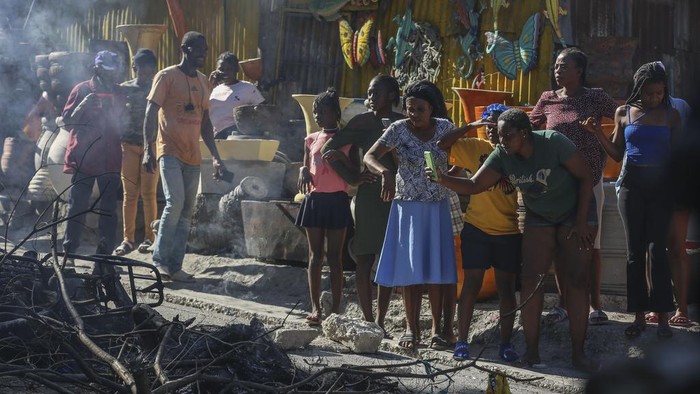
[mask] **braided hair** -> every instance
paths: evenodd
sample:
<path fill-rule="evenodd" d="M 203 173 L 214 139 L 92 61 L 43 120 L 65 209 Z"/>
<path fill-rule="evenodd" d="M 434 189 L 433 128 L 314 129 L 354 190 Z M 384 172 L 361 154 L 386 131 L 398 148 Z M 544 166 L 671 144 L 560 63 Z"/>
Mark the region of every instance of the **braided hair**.
<path fill-rule="evenodd" d="M 584 52 L 577 48 L 569 47 L 562 50 L 559 54 L 563 59 L 571 59 L 576 65 L 576 66 L 582 70 L 581 77 L 581 85 L 585 87 L 586 79 L 586 75 L 587 65 L 588 61 L 587 56 Z"/>
<path fill-rule="evenodd" d="M 329 107 L 336 112 L 339 121 L 341 117 L 341 111 L 339 99 L 339 96 L 337 92 L 334 87 L 329 87 L 326 91 L 318 95 L 315 99 L 313 103 L 313 110 L 315 114 L 319 107 L 325 106 Z"/>
<path fill-rule="evenodd" d="M 641 93 L 643 88 L 646 83 L 656 83 L 660 82 L 664 84 L 664 97 L 662 101 L 667 107 L 670 106 L 670 101 L 668 87 L 667 75 L 664 67 L 662 63 L 658 61 L 643 64 L 635 73 L 633 79 L 633 89 L 631 94 L 625 104 L 631 104 L 641 100 Z"/>

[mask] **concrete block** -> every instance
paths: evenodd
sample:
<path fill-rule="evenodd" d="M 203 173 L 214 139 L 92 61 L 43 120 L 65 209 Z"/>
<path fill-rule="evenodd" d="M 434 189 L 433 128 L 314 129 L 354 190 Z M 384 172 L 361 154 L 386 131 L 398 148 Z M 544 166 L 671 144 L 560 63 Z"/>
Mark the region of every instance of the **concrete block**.
<path fill-rule="evenodd" d="M 383 331 L 375 322 L 368 322 L 343 315 L 332 314 L 323 320 L 322 324 L 324 336 L 332 340 L 340 343 L 346 346 L 355 353 L 376 353 L 383 338 Z"/>
<path fill-rule="evenodd" d="M 294 226 L 294 221 L 299 211 L 300 204 L 282 201 L 252 201 L 244 200 L 241 204 L 242 221 L 244 229 L 246 250 L 249 256 L 259 258 L 298 261 L 308 261 L 308 246 L 304 229 Z"/>
<path fill-rule="evenodd" d="M 287 350 L 301 348 L 305 347 L 321 333 L 318 329 L 310 328 L 282 328 L 274 331 L 274 343 L 283 350 Z"/>
<path fill-rule="evenodd" d="M 231 191 L 240 183 L 242 179 L 248 176 L 253 176 L 263 179 L 268 190 L 267 199 L 278 199 L 282 197 L 286 168 L 285 164 L 274 162 L 229 160 L 223 160 L 224 164 L 228 170 L 234 173 L 233 182 L 219 181 L 212 179 L 213 168 L 211 159 L 202 158 L 200 182 L 198 193 L 203 194 L 215 194 L 222 195 Z"/>

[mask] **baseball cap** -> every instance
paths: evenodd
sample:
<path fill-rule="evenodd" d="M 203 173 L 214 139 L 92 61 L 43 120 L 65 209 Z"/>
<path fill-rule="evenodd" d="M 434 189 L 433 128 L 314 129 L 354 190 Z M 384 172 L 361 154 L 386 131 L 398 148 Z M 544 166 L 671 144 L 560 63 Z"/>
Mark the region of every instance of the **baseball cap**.
<path fill-rule="evenodd" d="M 145 48 L 139 48 L 132 58 L 132 62 L 137 65 L 151 64 L 155 66 L 157 64 L 157 60 L 155 55 L 153 51 L 149 49 Z"/>
<path fill-rule="evenodd" d="M 97 53 L 95 59 L 95 66 L 101 67 L 106 70 L 113 71 L 119 69 L 120 64 L 118 55 L 116 53 L 105 50 Z"/>

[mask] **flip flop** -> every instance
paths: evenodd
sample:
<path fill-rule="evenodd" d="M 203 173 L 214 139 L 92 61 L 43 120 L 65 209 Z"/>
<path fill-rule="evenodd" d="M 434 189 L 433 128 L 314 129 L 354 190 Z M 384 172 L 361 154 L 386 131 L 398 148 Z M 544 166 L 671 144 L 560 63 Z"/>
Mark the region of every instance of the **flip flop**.
<path fill-rule="evenodd" d="M 405 334 L 400 337 L 400 338 L 398 342 L 398 346 L 407 349 L 415 350 L 417 344 L 414 335 Z"/>
<path fill-rule="evenodd" d="M 309 314 L 311 315 L 307 315 L 306 319 L 306 323 L 310 326 L 318 326 L 321 324 L 321 320 L 319 316 L 317 315 Z"/>
<path fill-rule="evenodd" d="M 123 240 L 121 244 L 114 250 L 113 254 L 117 256 L 122 256 L 129 253 L 134 250 L 134 246 L 131 242 L 127 240 Z"/>
<path fill-rule="evenodd" d="M 650 313 L 645 314 L 645 320 L 647 323 L 654 324 L 658 324 L 659 320 L 658 318 L 658 314 L 657 314 L 653 312 L 648 312 Z"/>
<path fill-rule="evenodd" d="M 600 310 L 593 310 L 589 315 L 589 325 L 601 325 L 606 324 L 610 321 L 607 315 L 604 311 Z"/>
<path fill-rule="evenodd" d="M 693 326 L 694 323 L 687 317 L 682 315 L 675 315 L 668 321 L 669 325 L 679 327 L 688 327 Z"/>
<path fill-rule="evenodd" d="M 151 247 L 152 247 L 152 242 L 149 240 L 145 240 L 137 247 L 138 252 L 143 253 L 147 253 L 149 252 Z"/>
<path fill-rule="evenodd" d="M 438 335 L 435 335 L 431 337 L 429 348 L 440 351 L 447 350 L 450 346 L 450 344 L 443 338 Z"/>
<path fill-rule="evenodd" d="M 463 341 L 458 341 L 455 345 L 455 346 L 453 354 L 453 359 L 457 361 L 464 361 L 468 360 L 470 356 L 469 351 L 469 346 L 467 342 Z"/>
<path fill-rule="evenodd" d="M 546 316 L 545 314 L 545 321 L 549 324 L 555 324 L 563 322 L 568 319 L 568 314 L 566 310 L 558 306 L 553 307 Z"/>
<path fill-rule="evenodd" d="M 511 344 L 509 343 L 504 343 L 506 344 L 501 344 L 499 348 L 499 355 L 504 361 L 509 362 L 514 362 L 518 360 L 519 359 L 519 355 L 515 352 Z"/>

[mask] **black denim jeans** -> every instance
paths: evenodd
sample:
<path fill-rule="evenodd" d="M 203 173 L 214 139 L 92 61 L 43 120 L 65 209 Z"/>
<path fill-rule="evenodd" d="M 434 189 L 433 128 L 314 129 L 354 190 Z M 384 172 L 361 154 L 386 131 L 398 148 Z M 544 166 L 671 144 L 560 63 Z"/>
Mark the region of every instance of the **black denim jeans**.
<path fill-rule="evenodd" d="M 100 195 L 100 200 L 96 207 L 101 213 L 98 219 L 98 232 L 99 240 L 96 250 L 96 254 L 111 254 L 116 246 L 117 216 L 117 196 L 121 181 L 119 174 L 105 174 L 97 176 L 92 176 L 76 171 L 72 177 L 72 186 L 69 193 L 68 217 L 78 215 L 67 222 L 63 245 L 64 253 L 75 253 L 79 247 L 83 229 L 85 225 L 85 215 L 94 213 L 84 213 L 90 208 L 90 199 L 95 181 L 97 181 Z"/>
<path fill-rule="evenodd" d="M 640 167 L 627 165 L 622 180 L 618 195 L 618 206 L 626 233 L 628 258 L 627 267 L 627 292 L 628 312 L 642 312 L 646 311 L 665 312 L 674 310 L 671 275 L 666 245 L 671 212 L 671 203 L 668 197 L 668 189 L 662 180 L 664 175 L 660 167 Z M 647 283 L 647 255 L 649 260 L 649 283 Z"/>

